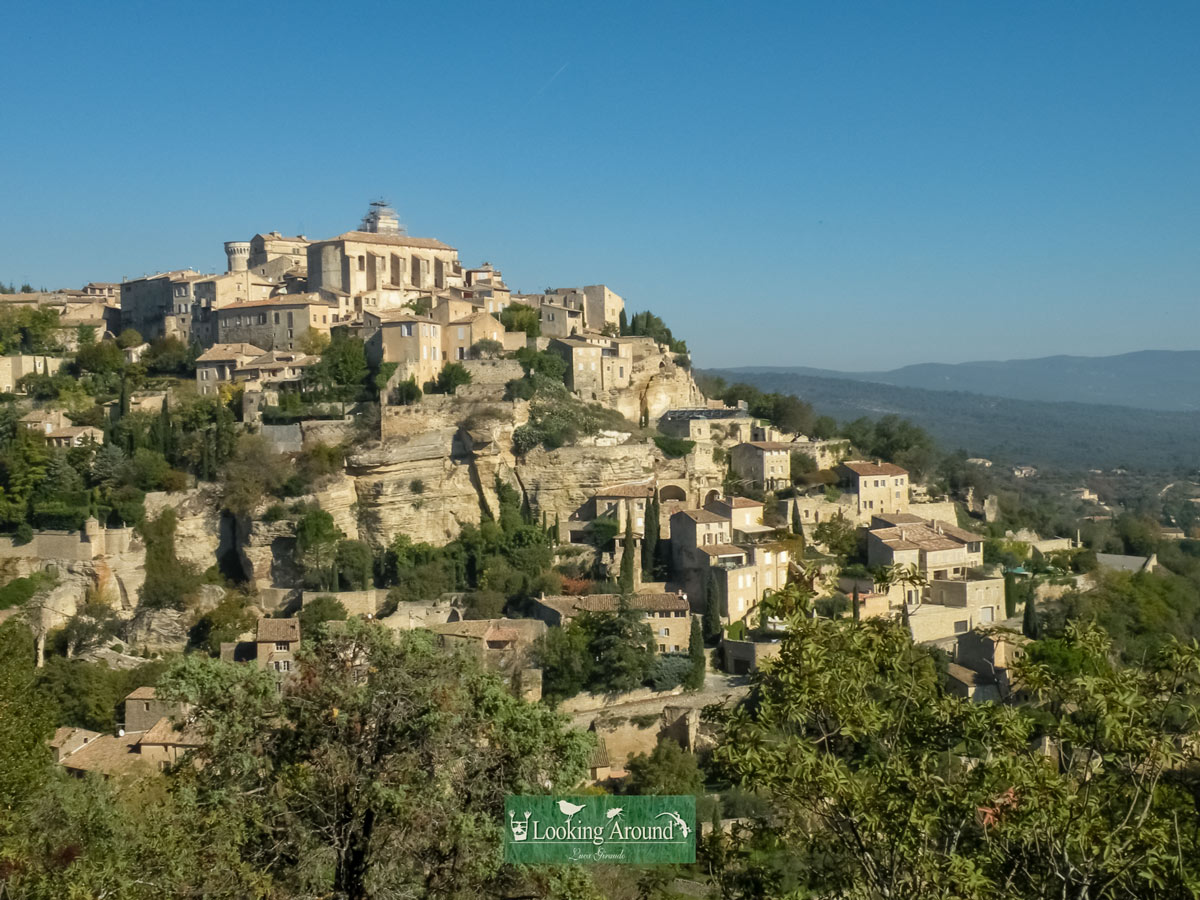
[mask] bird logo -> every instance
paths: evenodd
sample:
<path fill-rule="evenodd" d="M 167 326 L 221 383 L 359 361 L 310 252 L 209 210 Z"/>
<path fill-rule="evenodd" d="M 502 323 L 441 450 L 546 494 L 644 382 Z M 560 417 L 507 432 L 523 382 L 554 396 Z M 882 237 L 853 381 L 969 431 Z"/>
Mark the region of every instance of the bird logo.
<path fill-rule="evenodd" d="M 557 804 L 560 810 L 567 818 L 568 827 L 570 826 L 572 818 L 581 811 L 585 809 L 585 805 L 577 805 L 565 800 L 559 800 Z"/>
<path fill-rule="evenodd" d="M 683 819 L 677 813 L 672 811 L 668 811 L 660 814 L 654 818 L 659 818 L 663 816 L 669 816 L 677 827 L 679 827 L 682 833 L 682 837 L 687 838 L 690 833 L 690 829 Z"/>

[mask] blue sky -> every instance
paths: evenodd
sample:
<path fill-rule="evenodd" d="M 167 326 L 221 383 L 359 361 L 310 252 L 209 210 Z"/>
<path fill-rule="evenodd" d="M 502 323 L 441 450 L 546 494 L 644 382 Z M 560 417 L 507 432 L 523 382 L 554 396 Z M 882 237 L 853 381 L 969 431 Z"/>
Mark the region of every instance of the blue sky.
<path fill-rule="evenodd" d="M 468 263 L 491 260 L 517 289 L 606 282 L 636 309 L 653 309 L 690 343 L 697 365 L 776 364 L 860 370 L 919 362 L 1200 348 L 1200 53 L 1200 4 L 1188 3 L 639 3 L 321 4 L 296 1 L 284 4 L 8 4 L 0 66 L 0 279 L 57 287 L 181 267 L 223 270 L 222 242 L 272 229 L 324 238 L 355 226 L 372 197 L 387 196 L 412 234 L 446 239 Z"/>

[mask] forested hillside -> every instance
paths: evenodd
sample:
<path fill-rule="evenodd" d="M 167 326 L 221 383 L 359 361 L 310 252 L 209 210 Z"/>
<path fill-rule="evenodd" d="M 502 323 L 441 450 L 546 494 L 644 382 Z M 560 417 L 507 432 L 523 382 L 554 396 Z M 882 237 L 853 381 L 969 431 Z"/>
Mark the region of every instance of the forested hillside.
<path fill-rule="evenodd" d="M 1017 400 L 962 392 L 936 391 L 874 383 L 777 372 L 734 370 L 708 370 L 707 374 L 749 383 L 766 391 L 795 394 L 813 405 L 818 413 L 842 420 L 893 414 L 909 419 L 927 430 L 945 447 L 967 449 L 971 455 L 988 457 L 1000 462 L 1055 466 L 1068 469 L 1127 467 L 1175 472 L 1195 469 L 1200 438 L 1200 413 L 1168 412 L 1079 403 L 1052 403 Z"/>

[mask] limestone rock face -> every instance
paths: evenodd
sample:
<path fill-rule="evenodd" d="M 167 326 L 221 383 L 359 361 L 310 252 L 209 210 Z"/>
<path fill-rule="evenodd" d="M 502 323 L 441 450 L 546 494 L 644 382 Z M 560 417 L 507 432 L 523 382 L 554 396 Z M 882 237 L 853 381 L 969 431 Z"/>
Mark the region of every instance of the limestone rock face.
<path fill-rule="evenodd" d="M 611 447 L 563 447 L 550 451 L 540 448 L 530 451 L 516 467 L 514 474 L 532 509 L 553 521 L 556 516 L 565 524 L 585 507 L 598 489 L 606 486 L 646 480 L 654 476 L 656 459 L 661 461 L 661 456 L 652 443 L 634 443 Z"/>
<path fill-rule="evenodd" d="M 348 471 L 353 478 L 362 529 L 361 538 L 377 546 L 386 545 L 396 533 L 403 532 L 415 541 L 443 544 L 455 537 L 464 523 L 478 523 L 480 516 L 480 492 L 475 481 L 471 455 L 457 435 L 457 427 L 443 427 L 433 431 L 390 439 L 384 443 L 361 451 L 348 459 Z"/>
<path fill-rule="evenodd" d="M 238 556 L 246 579 L 260 590 L 277 585 L 298 585 L 301 574 L 294 563 L 294 549 L 295 545 L 294 522 L 287 520 L 271 523 L 256 520 L 249 522 L 239 519 L 237 526 L 239 539 L 237 543 Z"/>
<path fill-rule="evenodd" d="M 688 370 L 676 364 L 670 353 L 655 352 L 634 357 L 630 387 L 602 392 L 597 398 L 599 402 L 620 412 L 632 422 L 637 423 L 644 413 L 648 421 L 655 422 L 669 409 L 703 406 L 705 400 Z"/>
<path fill-rule="evenodd" d="M 127 644 L 154 653 L 182 651 L 187 644 L 188 630 L 185 613 L 172 609 L 142 610 L 131 622 L 127 631 Z"/>
<path fill-rule="evenodd" d="M 164 508 L 174 509 L 177 519 L 175 542 L 176 556 L 182 562 L 190 564 L 202 572 L 215 563 L 220 553 L 228 549 L 232 534 L 227 523 L 223 528 L 219 490 L 215 485 L 207 484 L 188 491 L 174 493 L 154 492 L 146 494 L 145 503 L 147 518 L 156 518 Z"/>

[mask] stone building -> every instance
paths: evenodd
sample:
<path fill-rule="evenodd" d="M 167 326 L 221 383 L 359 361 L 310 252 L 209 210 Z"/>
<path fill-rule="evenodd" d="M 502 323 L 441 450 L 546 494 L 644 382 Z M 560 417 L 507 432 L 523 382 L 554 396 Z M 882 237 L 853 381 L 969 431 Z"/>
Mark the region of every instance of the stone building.
<path fill-rule="evenodd" d="M 654 633 L 659 653 L 687 653 L 690 646 L 691 615 L 689 601 L 685 595 L 678 593 L 631 594 L 627 599 L 630 608 L 641 612 Z M 564 627 L 581 613 L 615 613 L 619 608 L 622 595 L 612 594 L 576 596 L 542 596 L 534 602 L 534 616 L 552 627 Z"/>
<path fill-rule="evenodd" d="M 597 337 L 575 338 L 555 338 L 550 341 L 548 349 L 562 357 L 567 367 L 564 380 L 570 390 L 587 399 L 595 399 L 599 393 L 610 390 L 619 390 L 630 386 L 633 368 L 633 343 L 630 339 Z"/>
<path fill-rule="evenodd" d="M 438 240 L 405 235 L 351 231 L 328 240 L 313 243 L 308 248 L 308 286 L 310 290 L 338 294 L 347 297 L 355 314 L 398 308 L 408 301 L 461 283 L 462 277 L 457 250 Z"/>
<path fill-rule="evenodd" d="M 744 482 L 760 489 L 772 491 L 781 490 L 791 485 L 791 477 L 790 473 L 792 445 L 788 443 L 751 441 L 738 444 L 730 450 L 730 461 L 731 469 L 735 476 Z"/>
<path fill-rule="evenodd" d="M 444 359 L 452 361 L 463 361 L 473 357 L 472 347 L 480 341 L 486 340 L 496 342 L 502 349 L 505 330 L 502 324 L 490 313 L 479 311 L 447 323 L 442 330 Z"/>
<path fill-rule="evenodd" d="M 859 516 L 871 516 L 879 514 L 907 512 L 909 505 L 909 472 L 891 463 L 875 463 L 859 461 L 841 462 L 837 471 L 857 497 Z"/>
<path fill-rule="evenodd" d="M 751 440 L 757 421 L 743 406 L 718 408 L 704 407 L 668 410 L 660 419 L 658 425 L 660 431 L 671 436 L 701 442 L 723 443 L 727 441 L 742 442 Z"/>
<path fill-rule="evenodd" d="M 396 363 L 399 367 L 396 377 L 403 381 L 412 376 L 420 387 L 438 375 L 446 361 L 443 351 L 443 334 L 444 326 L 429 317 L 417 315 L 407 310 L 367 311 L 363 316 L 363 336 L 367 358 L 374 366 L 383 363 Z"/>
<path fill-rule="evenodd" d="M 264 353 L 263 349 L 247 343 L 221 343 L 212 346 L 197 358 L 195 376 L 198 393 L 202 395 L 214 395 L 218 393 L 221 384 L 234 381 L 236 371 L 251 360 L 261 357 Z"/>
<path fill-rule="evenodd" d="M 280 295 L 265 299 L 232 304 L 217 310 L 217 338 L 220 343 L 248 343 L 267 350 L 294 350 L 312 333 L 327 335 L 339 319 L 337 307 L 310 293 L 295 295 Z"/>
<path fill-rule="evenodd" d="M 613 329 L 618 327 L 621 312 L 625 305 L 623 298 L 604 285 L 593 285 L 580 288 L 566 288 L 554 289 L 541 294 L 513 295 L 512 300 L 537 308 L 540 313 L 543 334 L 556 337 L 567 337 L 587 331 L 598 333 L 608 328 Z"/>

